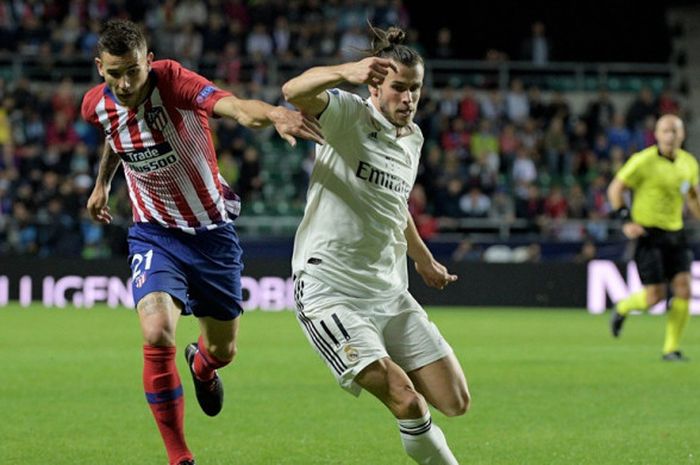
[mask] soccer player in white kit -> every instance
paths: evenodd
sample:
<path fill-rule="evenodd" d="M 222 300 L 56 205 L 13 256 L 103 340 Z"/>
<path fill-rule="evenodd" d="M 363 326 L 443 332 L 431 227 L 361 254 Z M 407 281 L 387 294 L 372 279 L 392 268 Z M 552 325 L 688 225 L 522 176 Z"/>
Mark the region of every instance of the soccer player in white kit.
<path fill-rule="evenodd" d="M 428 285 L 441 289 L 458 279 L 436 261 L 419 235 L 407 208 L 408 195 L 416 178 L 423 137 L 413 119 L 421 92 L 424 70 L 422 57 L 403 44 L 404 32 L 392 27 L 385 31 L 373 28 L 375 36 L 371 56 L 360 61 L 310 69 L 283 85 L 285 98 L 305 113 L 319 118 L 326 143 L 318 146 L 303 219 L 296 234 L 292 266 L 295 278 L 295 296 L 298 319 L 311 345 L 331 369 L 341 386 L 357 396 L 364 388 L 384 403 L 397 418 L 402 442 L 407 454 L 419 464 L 458 464 L 441 430 L 432 422 L 428 403 L 448 416 L 464 415 L 471 401 L 465 376 L 451 348 L 408 290 L 406 253 L 413 259 L 417 271 Z M 334 87 L 343 82 L 369 85 L 370 96 L 367 100 Z"/>

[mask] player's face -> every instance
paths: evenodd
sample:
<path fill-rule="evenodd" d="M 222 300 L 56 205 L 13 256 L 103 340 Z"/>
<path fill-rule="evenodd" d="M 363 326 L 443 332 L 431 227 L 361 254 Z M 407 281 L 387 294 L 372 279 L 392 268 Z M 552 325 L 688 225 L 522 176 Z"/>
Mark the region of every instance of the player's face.
<path fill-rule="evenodd" d="M 680 148 L 684 139 L 685 135 L 682 121 L 678 117 L 668 115 L 660 118 L 655 129 L 655 137 L 662 152 L 666 153 Z"/>
<path fill-rule="evenodd" d="M 147 53 L 145 49 L 138 49 L 119 56 L 114 55 L 104 52 L 95 59 L 99 74 L 103 77 L 120 104 L 129 107 L 137 107 L 143 100 L 148 90 L 147 81 L 153 57 L 152 53 Z"/>
<path fill-rule="evenodd" d="M 389 121 L 397 127 L 403 127 L 412 122 L 420 98 L 424 73 L 424 68 L 422 64 L 409 67 L 396 62 L 398 73 L 389 68 L 387 77 L 379 87 L 370 87 L 370 91 L 375 104 Z"/>

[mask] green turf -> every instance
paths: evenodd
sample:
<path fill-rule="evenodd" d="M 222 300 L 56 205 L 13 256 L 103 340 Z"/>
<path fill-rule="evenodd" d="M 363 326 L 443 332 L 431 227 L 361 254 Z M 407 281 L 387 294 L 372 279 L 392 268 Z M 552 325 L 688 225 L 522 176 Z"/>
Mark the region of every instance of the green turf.
<path fill-rule="evenodd" d="M 467 373 L 473 397 L 472 411 L 463 418 L 447 418 L 436 412 L 433 417 L 445 432 L 460 464 L 507 465 L 637 464 L 680 465 L 699 463 L 698 414 L 700 410 L 700 330 L 691 323 L 684 346 L 693 362 L 675 365 L 659 361 L 664 317 L 632 316 L 621 340 L 613 340 L 607 333 L 607 317 L 589 315 L 582 311 L 435 309 L 429 313 L 455 349 Z M 4 465 L 57 465 L 166 464 L 165 454 L 142 393 L 140 339 L 136 317 L 131 311 L 100 308 L 89 310 L 0 307 L 0 463 Z M 226 407 L 214 420 L 199 412 L 181 354 L 177 355 L 187 399 L 186 422 L 188 441 L 200 465 L 334 465 L 408 465 L 391 415 L 367 393 L 356 399 L 343 392 L 308 345 L 291 312 L 273 313 L 249 312 L 242 321 L 237 363 L 222 371 L 226 389 Z M 196 322 L 189 317 L 181 321 L 177 339 L 180 347 L 196 337 Z"/>

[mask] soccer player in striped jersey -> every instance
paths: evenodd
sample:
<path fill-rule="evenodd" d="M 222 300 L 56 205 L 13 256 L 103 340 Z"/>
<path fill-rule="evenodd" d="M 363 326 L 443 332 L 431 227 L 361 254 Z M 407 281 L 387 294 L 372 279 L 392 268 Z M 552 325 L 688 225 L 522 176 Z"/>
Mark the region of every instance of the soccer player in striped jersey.
<path fill-rule="evenodd" d="M 316 147 L 316 157 L 308 191 L 305 213 L 296 235 L 292 266 L 298 319 L 310 343 L 329 368 L 341 386 L 357 396 L 363 388 L 378 398 L 396 417 L 405 452 L 419 464 L 458 464 L 440 428 L 432 421 L 428 404 L 450 417 L 466 413 L 470 400 L 466 378 L 451 348 L 408 290 L 406 253 L 413 259 L 417 271 L 428 285 L 441 289 L 458 279 L 434 258 L 419 236 L 407 208 L 408 197 L 416 177 L 423 140 L 421 130 L 413 121 L 423 83 L 424 65 L 419 53 L 401 44 L 405 33 L 396 27 L 385 31 L 374 29 L 375 39 L 370 56 L 360 61 L 310 69 L 283 85 L 284 97 L 307 114 L 319 117 L 326 144 Z M 370 97 L 366 99 L 334 87 L 344 82 L 356 85 L 368 84 Z"/>
<path fill-rule="evenodd" d="M 700 204 L 699 167 L 695 157 L 681 148 L 685 135 L 683 123 L 679 117 L 667 113 L 656 122 L 655 135 L 657 144 L 632 155 L 616 175 L 608 189 L 608 197 L 615 216 L 623 222 L 623 232 L 626 237 L 636 242 L 634 259 L 644 288 L 617 303 L 611 314 L 611 331 L 614 337 L 619 336 L 627 316 L 634 310 L 645 311 L 666 298 L 669 283 L 673 294 L 668 309 L 664 344 L 662 350 L 662 361 L 685 361 L 689 359 L 680 351 L 680 341 L 690 316 L 689 301 L 691 294 L 691 282 L 690 269 L 693 257 L 683 227 L 683 207 L 686 202 L 690 211 L 696 218 L 700 218 Z M 631 209 L 626 206 L 624 196 L 626 189 L 634 193 Z"/>
<path fill-rule="evenodd" d="M 281 136 L 294 146 L 296 136 L 322 142 L 317 122 L 294 111 L 270 105 L 258 100 L 244 100 L 218 88 L 203 77 L 170 60 L 155 61 L 142 32 L 133 22 L 115 19 L 106 24 L 99 39 L 96 67 L 105 82 L 84 94 L 81 116 L 104 132 L 106 141 L 94 189 L 88 201 L 88 211 L 94 220 L 108 224 L 112 219 L 107 205 L 111 182 L 119 164 L 124 168 L 134 219 L 128 235 L 133 293 L 144 339 L 143 383 L 147 399 L 164 442 L 170 465 L 194 464 L 193 455 L 186 444 L 183 425 L 184 408 L 181 383 L 175 364 L 175 330 L 180 314 L 193 314 L 199 319 L 201 334 L 198 341 L 187 346 L 185 353 L 200 406 L 210 417 L 218 414 L 223 404 L 223 388 L 216 370 L 230 363 L 234 357 L 241 305 L 241 248 L 232 222 L 239 213 L 240 203 L 219 173 L 208 121 L 209 116 L 233 118 L 246 127 L 259 128 L 272 124 Z"/>

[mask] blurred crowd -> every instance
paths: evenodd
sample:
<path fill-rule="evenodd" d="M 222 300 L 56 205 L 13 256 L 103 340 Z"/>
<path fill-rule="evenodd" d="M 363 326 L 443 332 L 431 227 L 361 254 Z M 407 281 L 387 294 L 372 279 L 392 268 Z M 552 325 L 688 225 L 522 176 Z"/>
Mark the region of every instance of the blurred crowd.
<path fill-rule="evenodd" d="M 527 220 L 528 227 L 546 237 L 567 241 L 582 241 L 588 237 L 600 242 L 608 237 L 607 218 L 609 211 L 606 195 L 607 186 L 616 172 L 631 154 L 654 144 L 654 125 L 659 114 L 683 112 L 678 99 L 670 89 L 656 95 L 648 88 L 643 88 L 627 108 L 618 108 L 606 90 L 601 90 L 581 114 L 574 114 L 565 94 L 553 91 L 546 99 L 537 87 L 526 88 L 519 79 L 513 79 L 507 92 L 495 88 L 478 92 L 469 86 L 460 89 L 446 88 L 428 96 L 422 104 L 416 120 L 423 129 L 427 141 L 416 186 L 411 197 L 410 206 L 424 237 L 432 237 L 447 223 L 439 218 L 490 218 L 507 223 L 514 223 L 516 219 Z"/>
<path fill-rule="evenodd" d="M 440 89 L 425 89 L 416 119 L 426 138 L 419 175 L 408 204 L 422 235 L 428 240 L 446 229 L 457 230 L 464 219 L 491 219 L 498 223 L 526 224 L 525 229 L 559 241 L 606 240 L 608 205 L 604 194 L 611 177 L 631 153 L 653 144 L 654 119 L 661 113 L 683 113 L 678 97 L 670 89 L 657 94 L 644 87 L 629 106 L 621 109 L 604 89 L 588 102 L 586 110 L 575 115 L 565 93 L 543 91 L 514 78 L 507 90 L 492 86 L 476 88 L 455 83 Z M 60 59 L 93 57 L 99 26 L 109 17 L 128 17 L 143 22 L 158 58 L 172 58 L 247 97 L 270 98 L 266 60 L 272 56 L 281 61 L 326 59 L 351 60 L 368 45 L 366 20 L 380 27 L 396 24 L 409 30 L 409 44 L 419 48 L 426 58 L 451 58 L 450 30 L 441 30 L 434 49 L 426 50 L 418 45 L 418 32 L 410 28 L 410 15 L 400 0 L 336 1 L 307 0 L 246 2 L 242 0 L 76 1 L 13 1 L 0 3 L 0 49 L 38 59 L 49 73 Z M 87 218 L 84 207 L 94 181 L 103 136 L 79 118 L 80 99 L 86 88 L 67 77 L 43 86 L 24 77 L 0 82 L 0 253 L 97 257 L 126 254 L 124 232 L 131 218 L 128 194 L 119 174 L 113 185 L 110 204 L 115 221 L 111 227 L 96 225 Z M 246 201 L 260 199 L 264 187 L 263 142 L 271 132 L 254 133 L 228 120 L 212 122 L 222 173 Z M 241 60 L 251 60 L 257 65 L 243 68 Z M 272 89 L 273 97 L 280 101 L 279 89 Z M 303 184 L 303 174 L 294 178 Z"/>

